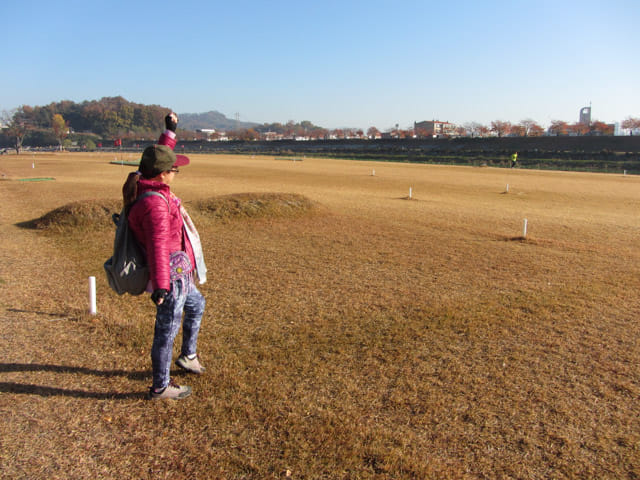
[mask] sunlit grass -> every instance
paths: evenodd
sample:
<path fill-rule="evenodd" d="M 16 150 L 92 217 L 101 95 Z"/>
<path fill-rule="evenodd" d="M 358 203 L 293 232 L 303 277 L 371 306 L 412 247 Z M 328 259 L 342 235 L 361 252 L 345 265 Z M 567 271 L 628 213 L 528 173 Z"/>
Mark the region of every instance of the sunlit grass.
<path fill-rule="evenodd" d="M 194 156 L 173 187 L 194 217 L 203 240 L 210 278 L 201 288 L 208 303 L 198 346 L 209 372 L 200 378 L 174 373 L 194 388 L 194 396 L 180 403 L 151 403 L 142 399 L 150 381 L 150 358 L 154 309 L 147 295 L 134 298 L 109 292 L 101 268 L 112 247 L 113 230 L 104 207 L 117 209 L 120 185 L 130 169 L 106 164 L 108 157 L 54 155 L 35 160 L 43 175 L 57 177 L 46 184 L 2 182 L 2 243 L 6 256 L 0 268 L 4 322 L 1 344 L 6 353 L 0 369 L 0 410 L 12 418 L 0 426 L 2 464 L 10 476 L 36 478 L 159 478 L 286 478 L 374 478 L 633 478 L 640 475 L 638 314 L 638 178 L 618 176 L 366 163 L 313 159 L 293 163 L 266 158 Z M 97 275 L 99 298 L 97 317 L 86 314 L 86 276 Z M 35 231 L 13 225 L 45 217 L 57 219 Z M 29 170 L 15 158 L 1 169 L 19 177 Z M 529 235 L 522 239 L 522 219 L 529 218 Z M 413 201 L 404 200 L 412 186 Z"/>

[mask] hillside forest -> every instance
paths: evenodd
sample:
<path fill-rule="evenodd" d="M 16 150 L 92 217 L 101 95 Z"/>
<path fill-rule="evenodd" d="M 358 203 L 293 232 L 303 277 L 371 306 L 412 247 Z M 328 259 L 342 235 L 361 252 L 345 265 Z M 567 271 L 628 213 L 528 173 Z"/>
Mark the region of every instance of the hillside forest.
<path fill-rule="evenodd" d="M 158 105 L 146 105 L 130 102 L 120 96 L 110 97 L 78 103 L 70 101 L 53 102 L 45 106 L 30 106 L 24 105 L 11 111 L 3 111 L 0 117 L 0 148 L 10 148 L 19 153 L 23 146 L 43 147 L 57 144 L 60 149 L 73 145 L 90 150 L 102 145 L 107 146 L 144 142 L 156 138 L 164 125 L 164 117 L 173 109 Z M 180 138 L 192 140 L 207 139 L 207 134 L 198 130 L 203 129 L 226 129 L 225 135 L 234 139 L 247 140 L 256 139 L 261 133 L 268 132 L 283 134 L 289 131 L 294 133 L 318 131 L 327 132 L 307 121 L 299 122 L 261 124 L 234 121 L 217 112 L 210 112 L 206 114 L 182 114 L 178 134 Z"/>

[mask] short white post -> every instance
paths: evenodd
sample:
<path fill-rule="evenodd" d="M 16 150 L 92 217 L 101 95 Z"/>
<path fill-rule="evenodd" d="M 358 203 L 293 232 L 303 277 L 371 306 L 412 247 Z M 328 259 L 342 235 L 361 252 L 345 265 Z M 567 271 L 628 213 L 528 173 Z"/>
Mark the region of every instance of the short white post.
<path fill-rule="evenodd" d="M 409 190 L 409 199 L 412 199 L 412 187 L 410 187 Z"/>
<path fill-rule="evenodd" d="M 509 193 L 509 184 L 506 184 L 506 193 Z"/>
<path fill-rule="evenodd" d="M 32 162 L 32 169 L 35 168 L 35 162 Z"/>
<path fill-rule="evenodd" d="M 373 169 L 372 174 L 372 176 L 375 176 L 375 169 Z"/>
<path fill-rule="evenodd" d="M 527 227 L 528 221 L 525 217 L 523 227 L 523 237 L 526 237 L 527 235 Z"/>
<path fill-rule="evenodd" d="M 628 175 L 627 174 L 627 170 L 624 170 L 624 176 Z"/>
<path fill-rule="evenodd" d="M 89 313 L 92 315 L 96 315 L 97 311 L 96 304 L 96 278 L 93 276 L 89 276 L 89 294 L 90 308 Z"/>

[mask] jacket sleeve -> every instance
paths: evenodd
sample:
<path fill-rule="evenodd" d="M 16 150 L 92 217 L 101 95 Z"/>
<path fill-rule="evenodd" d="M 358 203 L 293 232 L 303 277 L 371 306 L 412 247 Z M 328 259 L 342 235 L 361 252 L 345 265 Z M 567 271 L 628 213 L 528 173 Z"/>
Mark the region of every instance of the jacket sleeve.
<path fill-rule="evenodd" d="M 151 196 L 143 199 L 141 216 L 144 230 L 146 233 L 144 238 L 146 255 L 150 273 L 150 278 L 153 290 L 160 289 L 170 290 L 171 286 L 170 279 L 170 250 L 169 246 L 170 228 L 170 217 L 167 202 L 161 198 L 156 196 Z"/>
<path fill-rule="evenodd" d="M 170 147 L 173 151 L 177 142 L 175 131 L 174 133 L 173 131 L 166 129 L 160 136 L 158 143 L 160 145 L 165 145 L 169 147 Z"/>

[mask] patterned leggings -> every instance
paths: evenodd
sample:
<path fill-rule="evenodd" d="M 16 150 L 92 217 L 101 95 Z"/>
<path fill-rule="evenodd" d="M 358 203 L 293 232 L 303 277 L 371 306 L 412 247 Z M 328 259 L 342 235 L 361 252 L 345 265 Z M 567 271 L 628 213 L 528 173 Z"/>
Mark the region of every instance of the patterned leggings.
<path fill-rule="evenodd" d="M 174 340 L 182 322 L 183 326 L 183 338 L 181 350 L 181 355 L 191 355 L 197 352 L 197 340 L 205 305 L 205 299 L 192 282 L 174 281 L 172 285 L 172 290 L 163 303 L 157 307 L 154 336 L 151 354 L 153 374 L 153 388 L 158 389 L 165 388 L 169 383 Z M 181 319 L 184 312 L 184 320 Z"/>

